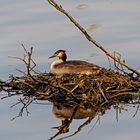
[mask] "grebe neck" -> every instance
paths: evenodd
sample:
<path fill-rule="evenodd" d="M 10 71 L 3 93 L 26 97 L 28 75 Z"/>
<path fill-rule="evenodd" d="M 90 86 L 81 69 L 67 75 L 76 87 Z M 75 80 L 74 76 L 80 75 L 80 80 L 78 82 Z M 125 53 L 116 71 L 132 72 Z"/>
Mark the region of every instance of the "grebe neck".
<path fill-rule="evenodd" d="M 60 64 L 66 61 L 65 59 L 65 61 L 61 59 L 54 61 L 51 65 L 51 70 L 55 68 Z"/>

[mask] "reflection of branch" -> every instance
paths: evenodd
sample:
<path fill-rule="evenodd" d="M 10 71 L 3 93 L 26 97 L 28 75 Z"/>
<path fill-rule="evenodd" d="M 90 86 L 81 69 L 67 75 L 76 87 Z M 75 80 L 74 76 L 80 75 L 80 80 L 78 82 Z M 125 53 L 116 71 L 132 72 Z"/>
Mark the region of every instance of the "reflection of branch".
<path fill-rule="evenodd" d="M 11 106 L 11 108 L 19 104 L 23 104 L 23 107 L 21 108 L 19 113 L 18 114 L 18 115 L 11 119 L 12 121 L 18 117 L 22 117 L 24 110 L 26 112 L 27 116 L 31 113 L 28 111 L 28 106 L 32 103 L 34 99 L 29 98 L 31 97 L 26 97 L 23 99 L 19 99 L 19 102 L 18 102 Z"/>
<path fill-rule="evenodd" d="M 100 114 L 99 116 L 98 114 L 97 119 L 88 133 L 90 133 L 97 124 L 98 123 L 100 123 Z"/>
<path fill-rule="evenodd" d="M 137 106 L 135 114 L 132 116 L 135 117 L 136 116 L 139 110 L 140 106 L 140 104 L 137 105 Z M 138 99 L 138 104 L 140 102 L 140 96 Z"/>
<path fill-rule="evenodd" d="M 84 34 L 87 39 L 91 42 L 98 48 L 101 50 L 108 56 L 117 62 L 121 65 L 122 65 L 127 68 L 127 69 L 131 71 L 139 76 L 140 76 L 140 73 L 136 70 L 133 69 L 124 62 L 118 58 L 119 57 L 114 56 L 114 54 L 110 52 L 103 48 L 103 46 L 90 36 L 84 28 L 70 15 L 69 14 L 68 12 L 64 10 L 62 6 L 57 4 L 54 0 L 48 0 L 49 3 L 59 11 L 65 15 L 65 16 L 69 18 L 72 23 Z"/>
<path fill-rule="evenodd" d="M 90 123 L 94 117 L 95 116 L 88 118 L 88 120 L 87 120 L 82 124 L 78 127 L 77 131 L 76 131 L 72 134 L 62 138 L 61 138 L 57 140 L 62 140 L 68 138 L 69 138 L 75 135 L 81 131 L 81 129 Z"/>

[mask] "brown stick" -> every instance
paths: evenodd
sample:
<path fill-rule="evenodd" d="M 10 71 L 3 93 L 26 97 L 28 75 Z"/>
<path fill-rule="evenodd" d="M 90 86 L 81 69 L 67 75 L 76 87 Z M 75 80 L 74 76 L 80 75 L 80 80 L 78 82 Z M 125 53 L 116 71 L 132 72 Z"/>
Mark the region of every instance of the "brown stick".
<path fill-rule="evenodd" d="M 70 15 L 68 14 L 70 13 L 66 12 L 62 6 L 57 4 L 54 0 L 48 0 L 49 3 L 59 11 L 69 18 L 72 23 L 85 35 L 85 37 L 97 47 L 102 50 L 105 54 L 117 62 L 125 67 L 129 70 L 138 75 L 139 76 L 140 76 L 140 72 L 139 72 L 136 70 L 135 70 L 128 65 L 124 62 L 119 59 L 118 57 L 114 56 L 114 54 L 110 52 L 103 48 L 103 46 L 89 35 L 85 29 Z"/>

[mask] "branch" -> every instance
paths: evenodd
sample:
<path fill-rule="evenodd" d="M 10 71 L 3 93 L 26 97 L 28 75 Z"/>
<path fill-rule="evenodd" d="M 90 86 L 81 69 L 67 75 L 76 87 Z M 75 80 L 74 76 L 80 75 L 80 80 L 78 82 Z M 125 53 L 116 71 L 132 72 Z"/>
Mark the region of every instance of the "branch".
<path fill-rule="evenodd" d="M 139 72 L 136 70 L 135 70 L 128 65 L 123 61 L 121 61 L 118 57 L 114 56 L 114 54 L 110 52 L 103 48 L 103 46 L 89 35 L 85 29 L 70 15 L 69 14 L 62 6 L 57 4 L 54 0 L 48 0 L 49 3 L 59 11 L 65 15 L 68 19 L 70 19 L 71 22 L 84 34 L 87 39 L 91 42 L 98 48 L 104 52 L 104 53 L 115 61 L 119 63 L 119 64 L 124 66 L 125 67 L 129 70 L 138 75 L 139 76 L 140 76 L 140 72 Z"/>
<path fill-rule="evenodd" d="M 25 75 L 27 75 L 31 77 L 32 78 L 33 78 L 31 73 L 34 72 L 32 73 L 37 73 L 34 69 L 36 66 L 36 64 L 32 58 L 33 51 L 33 47 L 30 48 L 30 51 L 28 51 L 24 45 L 25 44 L 21 44 L 22 48 L 24 49 L 25 53 L 23 57 L 24 58 L 9 56 L 9 57 L 14 59 L 18 59 L 18 60 L 22 61 L 26 68 L 26 72 L 24 72 L 18 69 L 16 70 L 24 74 Z"/>

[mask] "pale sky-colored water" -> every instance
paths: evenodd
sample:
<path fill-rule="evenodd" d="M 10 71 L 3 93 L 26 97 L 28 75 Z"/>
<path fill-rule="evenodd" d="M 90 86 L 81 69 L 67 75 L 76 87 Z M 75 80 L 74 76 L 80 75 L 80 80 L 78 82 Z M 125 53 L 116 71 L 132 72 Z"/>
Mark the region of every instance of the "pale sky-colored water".
<path fill-rule="evenodd" d="M 18 74 L 15 69 L 17 68 L 23 68 L 19 61 L 8 58 L 8 56 L 22 56 L 23 50 L 20 44 L 24 43 L 29 49 L 32 45 L 34 48 L 34 58 L 37 64 L 37 68 L 42 71 L 49 71 L 49 67 L 52 60 L 48 60 L 48 57 L 54 53 L 57 49 L 66 49 L 70 60 L 71 59 L 80 59 L 87 60 L 102 66 L 108 67 L 108 63 L 106 58 L 101 51 L 96 48 L 84 38 L 84 36 L 71 24 L 67 18 L 58 12 L 51 6 L 50 6 L 46 0 L 11 0 L 0 0 L 0 61 L 1 59 L 0 68 L 1 66 L 0 75 L 0 79 L 8 79 L 9 74 Z M 140 64 L 139 60 L 140 44 L 140 7 L 139 9 L 140 1 L 138 0 L 119 0 L 115 1 L 111 0 L 81 0 L 77 1 L 73 0 L 61 0 L 60 3 L 68 10 L 70 14 L 74 16 L 83 27 L 87 29 L 89 33 L 107 49 L 111 51 L 115 51 L 119 52 L 130 66 L 136 68 Z M 39 140 L 44 140 L 52 136 L 55 131 L 50 128 L 59 125 L 59 121 L 54 118 L 51 113 L 51 105 L 32 105 L 30 108 L 31 115 L 27 118 L 26 115 L 11 122 L 10 119 L 18 114 L 19 107 L 9 108 L 17 100 L 14 98 L 3 100 L 0 101 L 0 139 L 7 140 L 32 140 L 30 139 Z M 87 126 L 80 134 L 70 139 L 78 139 L 83 140 L 87 138 L 90 140 L 94 139 L 103 140 L 101 139 L 113 140 L 139 140 L 140 136 L 139 131 L 139 114 L 134 119 L 132 116 L 135 110 L 129 112 L 125 112 L 121 115 L 118 124 L 115 119 L 115 111 L 109 111 L 106 115 L 101 118 L 101 123 L 97 125 L 94 129 L 90 131 L 94 122 Z M 77 127 L 79 121 L 74 121 L 72 128 Z"/>

